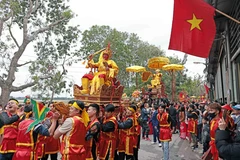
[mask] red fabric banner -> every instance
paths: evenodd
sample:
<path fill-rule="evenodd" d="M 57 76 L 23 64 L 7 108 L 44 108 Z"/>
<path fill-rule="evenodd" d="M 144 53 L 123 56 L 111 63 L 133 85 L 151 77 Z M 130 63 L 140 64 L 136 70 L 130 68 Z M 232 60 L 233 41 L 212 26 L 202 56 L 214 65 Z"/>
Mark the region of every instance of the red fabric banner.
<path fill-rule="evenodd" d="M 216 31 L 216 27 L 214 19 L 215 8 L 211 6 L 202 0 L 174 0 L 174 11 L 173 16 L 171 36 L 169 45 L 169 49 L 181 51 L 191 55 L 206 58 L 208 57 L 215 35 Z"/>

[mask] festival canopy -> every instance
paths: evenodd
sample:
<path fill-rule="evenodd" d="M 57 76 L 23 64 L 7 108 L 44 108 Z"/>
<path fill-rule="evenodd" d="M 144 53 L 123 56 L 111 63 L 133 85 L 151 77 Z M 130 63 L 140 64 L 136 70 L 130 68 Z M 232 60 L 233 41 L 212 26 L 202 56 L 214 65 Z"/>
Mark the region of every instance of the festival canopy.
<path fill-rule="evenodd" d="M 168 64 L 170 65 L 166 65 L 161 68 L 164 70 L 169 71 L 173 70 L 174 71 L 180 71 L 184 69 L 184 66 L 183 65 L 175 64 Z"/>
<path fill-rule="evenodd" d="M 132 67 L 127 67 L 126 70 L 128 72 L 134 72 L 139 73 L 137 72 L 142 72 L 146 71 L 145 67 L 139 66 L 130 66 Z M 138 88 L 137 75 L 136 73 L 136 88 Z"/>
<path fill-rule="evenodd" d="M 145 67 L 139 66 L 130 66 L 132 67 L 127 67 L 126 70 L 128 72 L 142 72 L 146 71 Z"/>
<path fill-rule="evenodd" d="M 154 57 L 148 60 L 148 67 L 151 69 L 162 69 L 162 67 L 168 64 L 170 63 L 168 62 L 170 62 L 168 58 L 164 57 Z"/>

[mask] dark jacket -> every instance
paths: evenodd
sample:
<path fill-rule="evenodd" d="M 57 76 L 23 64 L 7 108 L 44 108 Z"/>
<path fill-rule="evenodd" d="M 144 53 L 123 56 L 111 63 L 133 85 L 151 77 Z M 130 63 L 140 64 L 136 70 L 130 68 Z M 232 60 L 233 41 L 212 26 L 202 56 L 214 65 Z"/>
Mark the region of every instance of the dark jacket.
<path fill-rule="evenodd" d="M 216 133 L 215 141 L 217 149 L 218 149 L 220 157 L 224 158 L 224 160 L 239 160 L 240 158 L 240 132 L 237 132 L 237 133 L 233 141 L 231 141 L 230 131 L 221 130 L 217 130 Z"/>
<path fill-rule="evenodd" d="M 199 119 L 198 118 L 198 112 L 197 114 L 196 110 L 192 111 L 187 112 L 187 118 Z"/>
<path fill-rule="evenodd" d="M 141 112 L 141 116 L 143 120 L 144 121 L 148 121 L 149 113 L 147 109 L 146 108 L 142 108 Z"/>
<path fill-rule="evenodd" d="M 128 118 L 128 119 L 122 122 L 118 121 L 118 128 L 121 129 L 130 129 L 133 125 L 133 120 L 130 118 Z"/>
<path fill-rule="evenodd" d="M 17 114 L 13 115 L 10 117 L 9 117 L 7 112 L 2 112 L 1 114 L 3 121 L 4 119 L 4 124 L 7 125 L 9 125 L 17 121 L 18 121 L 19 117 Z"/>
<path fill-rule="evenodd" d="M 159 124 L 159 123 L 157 119 L 158 112 L 159 111 L 155 110 L 152 115 L 151 120 L 150 118 L 150 123 L 151 121 L 153 126 L 158 126 Z"/>
<path fill-rule="evenodd" d="M 169 113 L 173 120 L 174 119 L 175 120 L 177 115 L 177 111 L 175 107 L 172 105 L 169 107 Z"/>
<path fill-rule="evenodd" d="M 2 115 L 0 113 L 0 127 L 1 129 L 4 125 L 4 121 Z"/>

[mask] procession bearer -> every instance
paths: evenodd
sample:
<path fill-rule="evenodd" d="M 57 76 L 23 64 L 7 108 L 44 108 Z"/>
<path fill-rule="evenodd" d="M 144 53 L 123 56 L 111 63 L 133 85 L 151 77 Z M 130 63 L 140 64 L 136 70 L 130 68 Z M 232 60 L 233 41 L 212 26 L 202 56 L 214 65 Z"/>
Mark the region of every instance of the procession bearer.
<path fill-rule="evenodd" d="M 69 117 L 71 118 L 67 118 L 63 123 L 63 124 L 58 127 L 55 132 L 53 138 L 58 139 L 62 134 L 63 136 L 62 142 L 61 144 L 61 148 L 62 160 L 85 160 L 86 155 L 85 144 L 86 127 L 87 127 L 89 120 L 89 118 L 85 108 L 84 103 L 78 100 L 76 100 L 72 105 L 70 108 L 69 113 Z"/>
<path fill-rule="evenodd" d="M 99 159 L 102 160 L 106 160 L 111 159 L 109 160 L 114 160 L 116 148 L 117 147 L 118 129 L 118 124 L 116 119 L 113 115 L 115 109 L 114 105 L 110 104 L 108 104 L 105 108 L 105 116 L 101 125 L 100 141 L 99 152 Z"/>
<path fill-rule="evenodd" d="M 124 145 L 124 152 L 120 152 L 119 155 L 119 159 L 121 160 L 125 160 L 125 156 L 127 160 L 133 160 L 134 149 L 135 139 L 138 137 L 135 137 L 136 133 L 136 128 L 137 122 L 135 112 L 136 114 L 136 106 L 134 105 L 132 105 L 128 107 L 126 111 L 126 120 L 125 120 L 122 122 L 118 122 L 118 127 L 119 129 L 124 131 L 125 132 L 124 137 L 121 137 L 121 141 L 123 141 Z M 119 116 L 118 115 L 118 120 L 120 120 Z"/>
<path fill-rule="evenodd" d="M 90 104 L 88 110 L 87 110 L 90 120 L 90 121 L 87 127 L 87 133 L 85 138 L 86 142 L 86 160 L 96 160 L 97 158 L 99 139 L 100 128 L 100 124 L 97 118 L 97 117 L 99 113 L 99 105 L 97 104 Z"/>

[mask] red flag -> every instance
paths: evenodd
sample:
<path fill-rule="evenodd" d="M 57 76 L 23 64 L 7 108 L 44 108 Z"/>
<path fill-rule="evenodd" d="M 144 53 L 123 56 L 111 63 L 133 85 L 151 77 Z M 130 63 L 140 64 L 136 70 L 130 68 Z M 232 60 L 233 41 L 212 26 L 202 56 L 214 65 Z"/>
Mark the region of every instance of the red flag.
<path fill-rule="evenodd" d="M 207 95 L 210 89 L 205 83 L 204 85 L 206 93 Z"/>
<path fill-rule="evenodd" d="M 202 0 L 174 0 L 174 11 L 171 36 L 169 45 L 169 49 L 177 50 L 196 56 L 206 58 L 208 57 L 215 35 L 216 31 L 215 21 L 214 20 L 215 8 L 214 8 Z"/>

